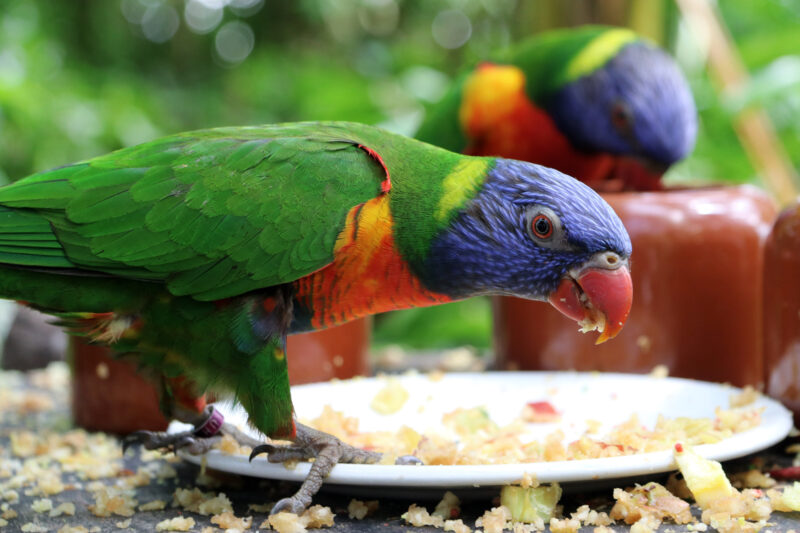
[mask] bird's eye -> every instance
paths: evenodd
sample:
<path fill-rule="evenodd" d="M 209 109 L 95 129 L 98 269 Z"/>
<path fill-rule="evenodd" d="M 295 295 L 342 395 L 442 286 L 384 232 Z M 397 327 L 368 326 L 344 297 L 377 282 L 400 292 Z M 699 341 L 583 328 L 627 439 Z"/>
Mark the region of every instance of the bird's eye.
<path fill-rule="evenodd" d="M 553 235 L 553 224 L 549 217 L 543 214 L 538 214 L 533 219 L 531 223 L 531 232 L 537 237 L 541 239 L 547 239 Z"/>
<path fill-rule="evenodd" d="M 612 106 L 611 115 L 611 119 L 612 123 L 617 130 L 626 131 L 631 128 L 633 120 L 632 114 L 629 107 L 624 102 L 617 102 Z"/>
<path fill-rule="evenodd" d="M 525 218 L 526 230 L 529 237 L 538 246 L 549 248 L 557 248 L 565 245 L 565 231 L 558 215 L 552 208 L 541 205 L 530 205 L 525 212 Z"/>

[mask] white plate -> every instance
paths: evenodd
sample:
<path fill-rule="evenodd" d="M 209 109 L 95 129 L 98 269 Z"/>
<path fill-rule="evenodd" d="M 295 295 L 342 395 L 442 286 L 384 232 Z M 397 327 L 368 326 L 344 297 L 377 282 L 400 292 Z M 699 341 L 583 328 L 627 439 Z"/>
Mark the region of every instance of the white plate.
<path fill-rule="evenodd" d="M 397 377 L 410 394 L 410 399 L 399 412 L 387 416 L 376 413 L 369 406 L 371 399 L 387 384 L 383 378 L 366 378 L 297 386 L 292 388 L 295 410 L 300 418 L 313 419 L 326 403 L 350 416 L 358 417 L 360 431 L 395 430 L 403 423 L 423 433 L 430 429 L 442 432 L 441 415 L 457 408 L 484 406 L 494 422 L 503 425 L 516 418 L 525 403 L 544 400 L 551 402 L 563 415 L 558 424 L 531 424 L 528 440 L 541 439 L 556 429 L 563 429 L 567 443 L 584 433 L 587 420 L 600 420 L 604 425 L 599 434 L 627 420 L 635 412 L 643 425 L 652 429 L 659 414 L 668 417 L 714 417 L 715 407 L 728 408 L 730 396 L 741 391 L 734 387 L 677 378 L 655 378 L 641 375 L 562 372 L 488 372 L 446 374 L 442 380 L 432 381 L 427 375 L 407 375 Z M 654 474 L 676 469 L 672 450 L 618 457 L 583 460 L 497 465 L 415 466 L 338 464 L 324 483 L 328 486 L 344 485 L 382 492 L 406 491 L 418 495 L 421 488 L 432 490 L 499 486 L 518 481 L 525 472 L 535 475 L 540 482 L 582 483 Z M 761 425 L 717 443 L 694 447 L 704 457 L 722 461 L 740 457 L 768 447 L 782 440 L 792 428 L 792 414 L 776 401 L 762 396 L 755 405 L 764 408 Z M 227 472 L 281 480 L 302 481 L 308 473 L 309 463 L 302 463 L 291 471 L 280 464 L 271 464 L 262 456 L 249 463 L 247 457 L 226 455 L 213 451 L 204 459 L 208 467 Z M 246 428 L 244 411 L 224 404 L 218 406 L 229 421 Z M 199 464 L 204 458 L 181 453 L 186 460 Z M 172 424 L 170 431 L 186 430 L 186 425 Z"/>

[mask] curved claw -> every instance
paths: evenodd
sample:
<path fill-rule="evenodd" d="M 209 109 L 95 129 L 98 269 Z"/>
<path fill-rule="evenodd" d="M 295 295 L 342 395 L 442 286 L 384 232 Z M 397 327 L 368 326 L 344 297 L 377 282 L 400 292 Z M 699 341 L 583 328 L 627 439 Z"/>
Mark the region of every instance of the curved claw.
<path fill-rule="evenodd" d="M 310 502 L 304 503 L 295 496 L 284 498 L 277 502 L 270 511 L 270 515 L 274 515 L 283 512 L 288 512 L 301 516 Z"/>
<path fill-rule="evenodd" d="M 405 455 L 398 457 L 395 461 L 395 465 L 424 465 L 423 461 L 417 457 L 413 455 Z"/>
<path fill-rule="evenodd" d="M 275 451 L 275 446 L 268 444 L 262 444 L 253 448 L 249 457 L 249 463 L 256 457 L 261 454 L 269 454 Z"/>

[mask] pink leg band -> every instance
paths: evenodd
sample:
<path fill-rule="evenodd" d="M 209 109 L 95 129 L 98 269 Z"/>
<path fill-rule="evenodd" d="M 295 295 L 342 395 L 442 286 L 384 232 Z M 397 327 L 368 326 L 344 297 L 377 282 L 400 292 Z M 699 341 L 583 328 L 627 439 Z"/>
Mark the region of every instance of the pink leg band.
<path fill-rule="evenodd" d="M 224 416 L 217 410 L 212 407 L 212 412 L 205 422 L 199 427 L 195 428 L 194 432 L 197 436 L 206 438 L 214 436 L 220 431 L 224 421 Z"/>

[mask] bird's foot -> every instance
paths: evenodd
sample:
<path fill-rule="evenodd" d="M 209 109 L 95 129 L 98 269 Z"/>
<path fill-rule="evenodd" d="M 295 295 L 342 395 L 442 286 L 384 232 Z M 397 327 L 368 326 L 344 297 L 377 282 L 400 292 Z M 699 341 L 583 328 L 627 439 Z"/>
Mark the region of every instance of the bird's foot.
<path fill-rule="evenodd" d="M 123 451 L 129 447 L 135 445 L 141 445 L 148 450 L 159 449 L 165 449 L 171 451 L 184 450 L 192 454 L 202 454 L 208 451 L 221 440 L 222 436 L 218 435 L 207 437 L 200 437 L 192 430 L 176 433 L 169 433 L 161 431 L 150 431 L 142 430 L 127 435 L 123 440 Z"/>
<path fill-rule="evenodd" d="M 318 492 L 324 479 L 337 463 L 365 464 L 378 463 L 381 459 L 383 454 L 354 447 L 329 434 L 322 432 L 298 423 L 294 444 L 284 445 L 262 444 L 253 448 L 250 458 L 251 462 L 258 455 L 266 453 L 269 462 L 278 463 L 289 461 L 314 459 L 308 475 L 297 492 L 293 496 L 279 500 L 271 511 L 271 515 L 285 511 L 300 515 L 310 504 L 314 495 Z M 423 464 L 420 460 L 413 456 L 404 456 L 396 459 L 396 464 Z"/>
<path fill-rule="evenodd" d="M 224 435 L 230 435 L 241 445 L 252 447 L 258 446 L 260 443 L 231 424 L 224 422 L 224 416 L 212 406 L 208 406 L 204 412 L 202 421 L 191 430 L 177 433 L 169 433 L 161 431 L 138 431 L 126 436 L 123 440 L 123 451 L 132 445 L 138 444 L 149 450 L 156 449 L 167 449 L 172 451 L 183 450 L 196 455 L 204 454 L 213 448 L 221 440 Z"/>

